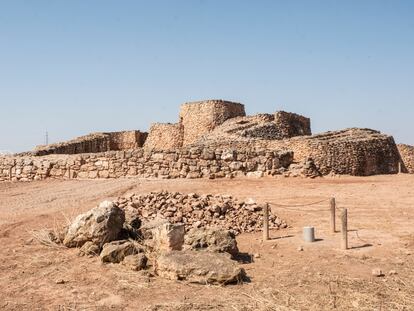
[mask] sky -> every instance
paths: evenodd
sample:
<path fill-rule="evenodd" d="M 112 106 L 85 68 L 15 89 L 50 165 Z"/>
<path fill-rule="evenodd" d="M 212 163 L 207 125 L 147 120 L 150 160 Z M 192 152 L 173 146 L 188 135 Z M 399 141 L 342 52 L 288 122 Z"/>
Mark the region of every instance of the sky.
<path fill-rule="evenodd" d="M 56 142 L 93 132 L 137 129 L 147 131 L 152 122 L 177 122 L 180 103 L 208 99 L 224 99 L 244 103 L 248 114 L 267 113 L 283 110 L 302 114 L 311 118 L 314 133 L 353 127 L 373 128 L 394 136 L 397 143 L 414 144 L 414 1 L 389 0 L 341 1 L 294 0 L 290 1 L 242 0 L 175 0 L 119 1 L 95 0 L 37 1 L 0 0 L 0 149 L 15 152 L 25 151 L 45 142 L 45 131 L 49 136 L 49 142 Z"/>

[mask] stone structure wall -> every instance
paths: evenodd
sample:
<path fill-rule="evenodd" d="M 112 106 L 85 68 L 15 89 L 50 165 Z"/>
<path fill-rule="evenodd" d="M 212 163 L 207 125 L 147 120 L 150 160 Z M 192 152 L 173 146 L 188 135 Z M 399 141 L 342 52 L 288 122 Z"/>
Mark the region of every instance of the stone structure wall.
<path fill-rule="evenodd" d="M 110 150 L 126 150 L 139 148 L 143 146 L 147 138 L 148 133 L 137 131 L 123 131 L 119 132 L 113 132 L 105 133 L 109 135 L 110 146 Z"/>
<path fill-rule="evenodd" d="M 144 132 L 136 131 L 123 131 L 121 132 L 94 133 L 76 138 L 65 142 L 53 144 L 37 146 L 31 154 L 40 156 L 50 154 L 70 154 L 91 153 L 95 153 L 113 150 L 122 150 L 139 148 L 143 146 L 148 134 Z"/>
<path fill-rule="evenodd" d="M 273 114 L 260 114 L 249 116 L 234 117 L 226 121 L 211 131 L 200 137 L 194 144 L 212 144 L 224 142 L 243 141 L 248 142 L 260 140 L 281 140 L 297 136 L 311 135 L 310 123 L 310 119 L 296 114 L 280 111 Z"/>
<path fill-rule="evenodd" d="M 150 151 L 143 148 L 125 151 L 112 151 L 100 153 L 68 155 L 26 156 L 16 157 L 10 156 L 0 157 L 0 181 L 10 180 L 15 181 L 27 181 L 51 178 L 117 178 L 130 176 L 168 178 L 215 178 L 247 175 L 251 174 L 258 177 L 264 174 L 282 174 L 292 162 L 293 156 L 292 151 L 273 151 L 262 149 L 228 149 L 200 148 L 196 147 L 165 151 Z"/>
<path fill-rule="evenodd" d="M 402 169 L 403 172 L 414 174 L 414 146 L 412 146 L 404 144 L 401 144 L 397 145 L 401 159 L 403 164 Z"/>
<path fill-rule="evenodd" d="M 181 124 L 161 123 L 156 123 L 151 125 L 148 137 L 144 145 L 145 149 L 167 150 L 174 149 L 182 147 L 183 143 L 183 128 Z"/>
<path fill-rule="evenodd" d="M 300 115 L 294 113 L 290 113 L 282 111 L 275 112 L 275 122 L 283 138 L 288 138 L 296 136 L 311 135 L 311 128 L 310 119 Z"/>
<path fill-rule="evenodd" d="M 303 163 L 310 159 L 312 159 L 317 169 L 321 175 L 327 175 L 331 173 L 364 176 L 380 174 L 393 174 L 398 172 L 398 164 L 400 157 L 396 145 L 392 136 L 384 135 L 377 131 L 366 129 L 351 128 L 340 131 L 329 132 L 311 136 L 306 136 L 294 137 L 289 139 L 273 140 L 261 140 L 217 141 L 210 145 L 219 148 L 231 148 L 238 149 L 256 147 L 271 150 L 292 150 L 294 154 L 294 163 Z"/>
<path fill-rule="evenodd" d="M 181 106 L 180 115 L 180 123 L 183 127 L 184 131 L 183 136 L 183 145 L 185 146 L 194 143 L 203 135 L 211 131 L 217 126 L 221 124 L 228 119 L 240 116 L 245 116 L 245 112 L 244 105 L 232 102 L 220 100 L 208 100 L 210 101 L 205 101 L 186 103 Z"/>
<path fill-rule="evenodd" d="M 314 160 L 322 174 L 334 173 L 337 174 L 347 174 L 360 176 L 364 176 L 382 174 L 394 174 L 398 172 L 399 153 L 392 136 L 384 135 L 376 131 L 365 129 L 351 129 L 344 131 L 330 132 L 323 134 L 313 136 L 308 142 L 311 149 L 309 156 Z"/>

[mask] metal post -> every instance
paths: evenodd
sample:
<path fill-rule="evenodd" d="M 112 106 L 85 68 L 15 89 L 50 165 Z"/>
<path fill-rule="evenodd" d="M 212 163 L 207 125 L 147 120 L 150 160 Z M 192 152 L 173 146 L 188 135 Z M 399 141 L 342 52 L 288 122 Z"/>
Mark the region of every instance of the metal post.
<path fill-rule="evenodd" d="M 330 222 L 331 226 L 331 230 L 334 234 L 336 231 L 336 219 L 335 221 L 336 213 L 336 202 L 334 197 L 332 197 L 330 201 L 330 207 L 331 217 Z"/>
<path fill-rule="evenodd" d="M 268 203 L 266 203 L 263 208 L 263 240 L 265 241 L 269 240 L 269 207 Z"/>
<path fill-rule="evenodd" d="M 341 247 L 343 250 L 347 250 L 348 248 L 348 225 L 347 214 L 347 210 L 346 208 L 342 210 L 341 217 L 341 222 L 342 226 L 341 228 L 342 236 L 341 243 Z"/>

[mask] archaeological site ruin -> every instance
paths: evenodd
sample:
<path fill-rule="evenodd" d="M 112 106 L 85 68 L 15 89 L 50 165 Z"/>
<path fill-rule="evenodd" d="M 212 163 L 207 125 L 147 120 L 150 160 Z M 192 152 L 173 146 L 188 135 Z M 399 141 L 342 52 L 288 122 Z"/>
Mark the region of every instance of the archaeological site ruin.
<path fill-rule="evenodd" d="M 317 177 L 332 174 L 345 174 L 359 176 L 405 172 L 414 173 L 414 147 L 406 145 L 396 145 L 393 137 L 370 129 L 352 128 L 312 135 L 310 119 L 297 114 L 281 111 L 269 114 L 246 115 L 244 105 L 224 100 L 208 100 L 204 101 L 186 103 L 181 106 L 178 123 L 153 123 L 148 133 L 137 130 L 120 132 L 94 133 L 65 142 L 35 147 L 34 151 L 0 157 L 0 181 L 26 181 L 50 178 L 117 178 L 131 176 L 165 178 L 211 178 L 247 176 L 254 177 L 273 175 Z"/>

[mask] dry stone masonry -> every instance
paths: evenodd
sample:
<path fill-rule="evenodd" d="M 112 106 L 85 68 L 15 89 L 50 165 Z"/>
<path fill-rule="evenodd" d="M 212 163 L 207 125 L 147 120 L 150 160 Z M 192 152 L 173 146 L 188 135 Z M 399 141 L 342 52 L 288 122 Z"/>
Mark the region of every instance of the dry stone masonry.
<path fill-rule="evenodd" d="M 53 154 L 69 154 L 92 153 L 96 153 L 114 150 L 124 150 L 135 149 L 143 146 L 148 134 L 144 132 L 136 131 L 124 131 L 122 132 L 94 133 L 65 142 L 47 145 L 40 145 L 35 148 L 34 152 L 24 154 L 32 154 L 38 156 Z"/>
<path fill-rule="evenodd" d="M 183 128 L 182 124 L 160 123 L 155 123 L 151 125 L 148 137 L 144 145 L 146 149 L 163 150 L 173 150 L 182 147 L 183 143 Z"/>
<path fill-rule="evenodd" d="M 181 106 L 180 117 L 180 123 L 182 123 L 184 129 L 183 140 L 183 145 L 188 145 L 194 143 L 198 138 L 214 129 L 216 127 L 229 119 L 240 116 L 245 116 L 245 112 L 244 105 L 237 103 L 219 100 L 210 101 L 187 103 Z"/>
<path fill-rule="evenodd" d="M 393 174 L 398 172 L 399 161 L 403 161 L 402 170 L 413 174 L 412 147 L 405 145 L 396 146 L 393 137 L 370 129 L 353 128 L 337 131 L 311 135 L 310 119 L 297 114 L 280 111 L 271 114 L 245 115 L 245 110 L 242 104 L 221 100 L 209 100 L 182 104 L 178 123 L 156 123 L 151 126 L 149 133 L 138 131 L 95 133 L 66 142 L 38 147 L 34 151 L 15 155 L 0 155 L 0 180 L 27 181 L 48 178 L 114 178 L 134 176 L 143 177 L 174 178 L 213 178 L 243 176 L 254 177 L 281 174 L 285 176 L 298 176 L 315 177 L 330 174 L 346 174 L 362 176 L 380 174 Z"/>
<path fill-rule="evenodd" d="M 414 174 L 414 146 L 412 146 L 404 144 L 399 144 L 398 147 L 399 152 L 401 157 L 402 165 L 402 172 L 406 172 L 409 173 Z"/>
<path fill-rule="evenodd" d="M 289 151 L 271 151 L 263 149 L 220 149 L 196 147 L 165 151 L 157 151 L 141 149 L 137 149 L 126 151 L 111 151 L 103 153 L 70 155 L 29 156 L 17 157 L 0 157 L 0 180 L 23 181 L 39 180 L 49 178 L 81 178 L 85 179 L 130 177 L 134 176 L 147 178 L 151 177 L 166 178 L 214 178 L 243 176 L 250 172 L 258 172 L 262 175 L 269 175 L 280 174 L 287 170 L 293 159 L 293 153 Z"/>

